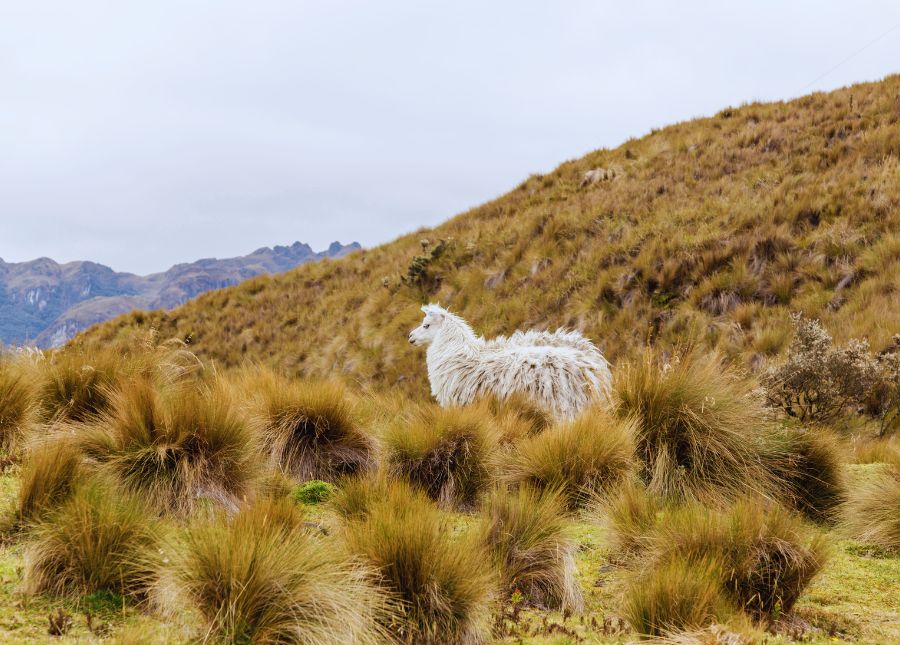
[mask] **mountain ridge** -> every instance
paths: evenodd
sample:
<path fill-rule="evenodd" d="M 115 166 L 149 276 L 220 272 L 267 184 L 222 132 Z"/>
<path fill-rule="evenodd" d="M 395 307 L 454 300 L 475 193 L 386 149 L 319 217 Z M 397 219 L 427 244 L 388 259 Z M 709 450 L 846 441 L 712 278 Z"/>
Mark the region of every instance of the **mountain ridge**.
<path fill-rule="evenodd" d="M 23 262 L 8 263 L 0 258 L 0 343 L 23 344 L 31 341 L 39 347 L 60 346 L 84 328 L 136 309 L 171 309 L 204 292 L 237 284 L 256 275 L 286 271 L 306 262 L 339 257 L 361 248 L 356 242 L 346 245 L 334 242 L 324 251 L 316 252 L 307 244 L 296 242 L 289 246 L 262 247 L 247 255 L 228 258 L 203 258 L 190 262 L 175 264 L 167 270 L 142 276 L 126 272 L 117 272 L 107 266 L 88 260 L 59 263 L 46 256 Z"/>

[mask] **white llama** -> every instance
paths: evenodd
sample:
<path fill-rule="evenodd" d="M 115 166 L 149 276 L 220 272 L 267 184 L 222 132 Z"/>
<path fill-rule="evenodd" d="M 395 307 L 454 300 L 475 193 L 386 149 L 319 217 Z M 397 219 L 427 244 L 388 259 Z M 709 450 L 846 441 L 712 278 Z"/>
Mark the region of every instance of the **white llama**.
<path fill-rule="evenodd" d="M 517 392 L 528 396 L 560 419 L 572 419 L 594 401 L 610 403 L 612 378 L 608 363 L 591 341 L 574 331 L 543 332 L 539 331 L 516 332 L 509 338 L 502 336 L 489 340 L 479 337 L 463 319 L 434 304 L 421 307 L 426 316 L 421 325 L 410 332 L 408 341 L 415 345 L 427 345 L 427 367 L 432 393 L 442 407 L 468 404 L 485 395 L 493 394 L 502 400 Z"/>

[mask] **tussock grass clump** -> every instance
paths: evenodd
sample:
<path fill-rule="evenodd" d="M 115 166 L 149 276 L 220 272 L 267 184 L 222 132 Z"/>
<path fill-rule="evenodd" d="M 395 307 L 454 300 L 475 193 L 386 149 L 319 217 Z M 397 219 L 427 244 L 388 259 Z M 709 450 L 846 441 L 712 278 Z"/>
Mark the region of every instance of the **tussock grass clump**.
<path fill-rule="evenodd" d="M 651 493 L 672 499 L 695 499 L 718 504 L 752 491 L 768 496 L 775 487 L 773 476 L 759 458 L 765 414 L 760 404 L 751 394 L 751 386 L 728 370 L 720 367 L 716 359 L 689 354 L 660 368 L 649 351 L 643 359 L 622 369 L 616 378 L 617 414 L 637 422 L 637 452 L 641 467 L 641 475 Z"/>
<path fill-rule="evenodd" d="M 551 413 L 546 409 L 542 407 L 532 399 L 520 393 L 516 393 L 502 400 L 496 397 L 490 397 L 487 402 L 491 412 L 501 419 L 509 417 L 524 425 L 527 429 L 527 435 L 533 435 L 539 433 L 553 425 L 554 419 Z"/>
<path fill-rule="evenodd" d="M 723 591 L 737 607 L 756 619 L 769 618 L 791 609 L 803 590 L 821 569 L 827 557 L 827 542 L 822 534 L 806 526 L 800 519 L 780 506 L 754 499 L 742 499 L 723 513 L 694 504 L 672 511 L 658 524 L 653 536 L 651 566 L 675 559 L 680 559 L 691 565 L 712 561 L 719 562 L 718 579 Z"/>
<path fill-rule="evenodd" d="M 73 350 L 55 352 L 50 359 L 40 363 L 38 390 L 39 411 L 42 419 L 47 422 L 60 421 L 83 422 L 96 417 L 109 409 L 112 391 L 119 382 L 124 368 L 122 356 L 110 351 L 98 351 L 89 355 Z"/>
<path fill-rule="evenodd" d="M 498 436 L 490 414 L 481 406 L 458 407 L 443 409 L 435 405 L 420 406 L 391 425 L 384 433 L 385 465 L 389 475 L 406 478 L 445 509 L 468 509 L 474 507 L 478 497 L 489 485 L 492 478 L 490 464 L 498 443 Z"/>
<path fill-rule="evenodd" d="M 59 508 L 34 527 L 31 541 L 27 548 L 23 587 L 28 594 L 46 593 L 59 596 L 74 597 L 98 591 L 108 591 L 137 600 L 145 598 L 159 563 L 155 561 L 162 529 L 149 508 L 136 497 L 119 490 L 114 483 L 104 479 L 92 478 L 79 483 Z"/>
<path fill-rule="evenodd" d="M 79 443 L 86 456 L 102 470 L 115 476 L 128 490 L 141 494 L 161 511 L 188 514 L 202 498 L 211 499 L 226 506 L 233 506 L 250 491 L 259 471 L 258 437 L 239 412 L 229 392 L 218 384 L 158 387 L 144 379 L 137 379 L 121 386 L 113 395 L 112 409 L 98 420 L 78 430 Z"/>
<path fill-rule="evenodd" d="M 814 522 L 829 522 L 834 520 L 839 507 L 846 496 L 846 488 L 840 441 L 833 435 L 823 429 L 809 430 L 797 428 L 787 428 L 768 433 L 763 454 L 764 462 L 780 484 L 776 495 L 785 502 Z"/>
<path fill-rule="evenodd" d="M 332 381 L 293 381 L 264 372 L 254 381 L 252 395 L 256 400 L 255 415 L 263 430 L 264 440 L 274 459 L 284 470 L 299 480 L 319 479 L 332 482 L 341 477 L 369 469 L 374 465 L 374 440 L 364 427 L 353 396 L 343 385 Z"/>
<path fill-rule="evenodd" d="M 230 519 L 223 514 L 192 524 L 181 543 L 173 545 L 172 583 L 178 594 L 204 618 L 205 626 L 202 642 L 229 643 L 306 643 L 310 644 L 383 643 L 386 639 L 382 625 L 387 611 L 384 593 L 371 583 L 372 572 L 350 562 L 333 545 L 322 542 L 299 529 L 300 512 L 287 501 L 261 500 Z"/>
<path fill-rule="evenodd" d="M 866 543 L 892 550 L 900 550 L 900 470 L 894 468 L 852 489 L 848 499 L 842 509 L 842 531 L 849 536 Z"/>
<path fill-rule="evenodd" d="M 26 372 L 20 369 L 14 364 L 0 355 L 0 449 L 8 454 L 15 453 L 20 447 L 33 420 L 36 404 L 31 380 Z"/>
<path fill-rule="evenodd" d="M 655 527 L 664 506 L 660 499 L 648 494 L 644 485 L 631 481 L 627 481 L 599 500 L 599 511 L 610 531 L 610 555 L 617 560 L 625 560 L 642 553 L 651 546 L 649 537 Z"/>
<path fill-rule="evenodd" d="M 900 441 L 895 437 L 866 440 L 857 440 L 852 445 L 852 453 L 854 463 L 861 464 L 884 463 L 900 468 Z"/>
<path fill-rule="evenodd" d="M 583 505 L 595 494 L 599 494 L 621 481 L 634 468 L 634 423 L 629 420 L 618 419 L 601 409 L 592 409 L 573 422 L 560 424 L 527 439 L 506 460 L 504 477 L 511 483 L 527 483 L 543 489 L 560 490 L 568 508 L 573 509 Z"/>
<path fill-rule="evenodd" d="M 530 606 L 573 612 L 581 611 L 582 597 L 577 581 L 574 553 L 577 546 L 567 533 L 568 523 L 564 515 L 565 505 L 562 495 L 553 491 L 542 491 L 526 485 L 513 492 L 504 487 L 496 490 L 486 503 L 483 522 L 485 542 L 492 554 L 499 573 L 502 598 L 507 599 L 518 589 Z"/>
<path fill-rule="evenodd" d="M 366 476 L 346 478 L 340 482 L 334 494 L 328 501 L 328 507 L 344 520 L 358 520 L 367 517 L 372 507 L 379 504 L 384 504 L 397 507 L 409 504 L 426 505 L 431 501 L 422 489 L 412 487 L 407 480 L 388 476 L 382 471 Z"/>
<path fill-rule="evenodd" d="M 711 624 L 729 621 L 737 612 L 725 596 L 718 581 L 719 564 L 711 560 L 691 562 L 681 559 L 673 559 L 650 571 L 646 571 L 629 582 L 624 597 L 622 609 L 626 620 L 638 634 L 651 637 L 661 637 L 682 631 L 701 629 Z"/>
<path fill-rule="evenodd" d="M 364 512 L 353 515 L 345 524 L 344 531 L 349 548 L 380 572 L 380 585 L 400 602 L 401 615 L 387 625 L 395 638 L 403 642 L 430 644 L 483 642 L 490 634 L 490 617 L 496 583 L 491 567 L 483 565 L 490 558 L 477 534 L 454 531 L 450 517 L 445 515 L 419 491 L 402 485 L 387 484 L 388 498 L 382 501 L 373 499 L 361 507 Z"/>
<path fill-rule="evenodd" d="M 75 486 L 85 473 L 82 454 L 72 438 L 66 435 L 58 434 L 36 444 L 30 449 L 23 464 L 15 513 L 15 522 L 20 525 L 33 522 L 45 516 L 62 503 L 70 496 Z"/>

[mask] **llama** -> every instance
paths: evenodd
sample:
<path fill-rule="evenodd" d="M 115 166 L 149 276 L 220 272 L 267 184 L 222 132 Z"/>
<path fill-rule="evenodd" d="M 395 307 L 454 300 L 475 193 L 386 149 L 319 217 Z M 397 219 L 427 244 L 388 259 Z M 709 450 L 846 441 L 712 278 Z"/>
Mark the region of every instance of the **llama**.
<path fill-rule="evenodd" d="M 441 406 L 466 405 L 485 395 L 495 395 L 502 400 L 518 392 L 529 397 L 560 419 L 571 420 L 594 401 L 610 403 L 612 378 L 608 363 L 591 341 L 574 331 L 543 332 L 539 331 L 516 332 L 509 337 L 500 336 L 490 340 L 479 337 L 463 319 L 433 303 L 422 307 L 425 317 L 421 325 L 410 332 L 408 341 L 415 345 L 427 345 L 427 369 L 433 395 Z"/>

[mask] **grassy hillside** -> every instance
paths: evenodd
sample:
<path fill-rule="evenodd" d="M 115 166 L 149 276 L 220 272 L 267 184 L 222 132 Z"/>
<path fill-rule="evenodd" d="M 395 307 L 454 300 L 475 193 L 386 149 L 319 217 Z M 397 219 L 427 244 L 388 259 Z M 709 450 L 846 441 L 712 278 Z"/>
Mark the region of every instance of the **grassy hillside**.
<path fill-rule="evenodd" d="M 615 362 L 651 340 L 682 345 L 687 337 L 755 366 L 787 345 L 792 310 L 820 317 L 838 340 L 866 336 L 877 352 L 900 327 L 900 75 L 882 81 L 782 102 L 727 108 L 714 116 L 670 126 L 611 150 L 601 149 L 543 175 L 532 176 L 506 195 L 460 215 L 434 229 L 424 229 L 383 246 L 206 294 L 172 312 L 133 313 L 94 328 L 75 341 L 87 344 L 130 343 L 130 332 L 155 326 L 163 337 L 189 338 L 196 352 L 227 366 L 257 360 L 293 373 L 321 376 L 338 371 L 365 384 L 402 385 L 411 393 L 425 393 L 424 357 L 406 343 L 406 333 L 420 318 L 419 303 L 435 300 L 466 317 L 484 335 L 508 333 L 518 328 L 567 326 L 584 330 Z M 584 183 L 585 172 L 600 168 L 603 179 Z"/>

